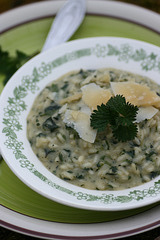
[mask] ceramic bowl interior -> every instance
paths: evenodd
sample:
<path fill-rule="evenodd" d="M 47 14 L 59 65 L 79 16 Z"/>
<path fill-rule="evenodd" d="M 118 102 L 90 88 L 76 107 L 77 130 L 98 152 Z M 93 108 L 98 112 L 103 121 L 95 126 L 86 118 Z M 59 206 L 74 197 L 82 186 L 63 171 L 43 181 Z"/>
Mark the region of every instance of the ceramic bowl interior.
<path fill-rule="evenodd" d="M 112 211 L 132 209 L 144 206 L 159 201 L 160 197 L 160 176 L 149 182 L 140 186 L 120 191 L 103 191 L 89 190 L 78 187 L 68 183 L 58 178 L 48 171 L 38 159 L 33 152 L 26 136 L 26 119 L 35 98 L 47 84 L 72 70 L 85 69 L 94 69 L 110 67 L 119 69 L 150 77 L 151 79 L 160 84 L 160 48 L 144 42 L 125 38 L 102 37 L 90 38 L 72 41 L 61 45 L 48 51 L 38 55 L 28 62 L 14 74 L 2 92 L 0 100 L 0 123 L 1 133 L 0 144 L 1 152 L 6 162 L 13 172 L 26 184 L 31 188 L 40 194 L 48 198 L 66 205 L 74 207 L 93 210 Z"/>

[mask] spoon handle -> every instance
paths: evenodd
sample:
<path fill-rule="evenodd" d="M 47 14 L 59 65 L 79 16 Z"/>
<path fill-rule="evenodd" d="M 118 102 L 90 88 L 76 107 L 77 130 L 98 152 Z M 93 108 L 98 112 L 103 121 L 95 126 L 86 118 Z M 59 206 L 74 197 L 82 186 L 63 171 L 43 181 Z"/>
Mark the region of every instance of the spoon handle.
<path fill-rule="evenodd" d="M 62 7 L 56 16 L 54 20 L 48 35 L 46 39 L 45 43 L 41 51 L 42 52 L 47 50 L 50 48 L 66 41 L 70 38 L 77 29 L 83 20 L 83 17 L 84 19 L 86 9 L 85 0 L 68 0 Z"/>

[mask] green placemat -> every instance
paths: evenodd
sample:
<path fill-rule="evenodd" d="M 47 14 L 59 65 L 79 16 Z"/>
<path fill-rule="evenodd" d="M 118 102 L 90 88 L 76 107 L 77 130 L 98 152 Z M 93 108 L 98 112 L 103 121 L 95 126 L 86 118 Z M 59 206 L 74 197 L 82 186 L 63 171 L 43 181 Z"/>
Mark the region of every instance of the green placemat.
<path fill-rule="evenodd" d="M 37 218 L 53 221 L 72 223 L 88 223 L 109 221 L 126 217 L 142 212 L 154 206 L 154 205 L 130 211 L 116 212 L 101 212 L 82 210 L 69 207 L 56 203 L 41 196 L 26 186 L 13 174 L 3 160 L 0 164 L 0 201 L 2 205 L 23 214 Z M 82 25 L 74 35 L 71 40 L 79 38 L 98 36 L 113 36 L 133 38 L 145 41 L 160 46 L 160 36 L 156 33 L 139 25 L 121 20 L 111 18 L 102 16 L 86 16 Z M 31 55 L 33 52 L 40 51 L 45 39 L 53 19 L 48 17 L 47 19 L 39 20 L 19 26 L 5 33 L 0 36 L 0 44 L 4 50 L 9 51 L 10 54 L 14 55 L 17 49 Z M 3 86 L 2 82 L 3 78 L 1 76 L 1 87 Z"/>
<path fill-rule="evenodd" d="M 109 221 L 126 217 L 131 216 L 144 211 L 148 209 L 157 205 L 158 204 L 153 204 L 153 205 L 141 208 L 128 211 L 111 212 L 91 211 L 79 209 L 74 208 L 59 204 L 46 198 L 41 196 L 26 186 L 11 172 L 3 160 L 1 163 L 1 170 L 2 168 L 1 174 L 2 180 L 1 178 L 0 199 L 2 205 L 24 214 L 41 219 L 59 222 L 74 223 L 87 223 L 102 222 Z M 6 185 L 6 179 L 9 180 Z"/>
<path fill-rule="evenodd" d="M 86 16 L 85 19 L 80 27 L 70 40 L 81 38 L 89 37 L 106 36 L 113 36 L 131 38 L 140 40 L 155 44 L 155 45 L 160 46 L 160 35 L 157 33 L 142 26 L 129 22 L 117 19 L 107 17 L 99 16 Z M 52 18 L 45 19 L 34 21 L 15 28 L 0 35 L 0 44 L 4 49 L 9 51 L 13 55 L 17 49 L 25 52 L 26 53 L 30 54 L 36 51 L 40 51 L 43 45 L 53 20 Z"/>

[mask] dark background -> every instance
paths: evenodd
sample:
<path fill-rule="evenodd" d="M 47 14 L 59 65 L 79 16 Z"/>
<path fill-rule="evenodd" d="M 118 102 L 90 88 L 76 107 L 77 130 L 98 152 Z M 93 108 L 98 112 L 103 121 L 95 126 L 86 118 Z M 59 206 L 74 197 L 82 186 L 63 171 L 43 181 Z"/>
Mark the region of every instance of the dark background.
<path fill-rule="evenodd" d="M 154 11 L 158 13 L 160 13 L 160 0 L 122 0 L 118 0 L 116 1 L 122 2 L 131 3 Z M 27 4 L 34 2 L 38 2 L 43 1 L 45 0 L 0 0 L 0 13 L 1 13 L 10 9 Z"/>

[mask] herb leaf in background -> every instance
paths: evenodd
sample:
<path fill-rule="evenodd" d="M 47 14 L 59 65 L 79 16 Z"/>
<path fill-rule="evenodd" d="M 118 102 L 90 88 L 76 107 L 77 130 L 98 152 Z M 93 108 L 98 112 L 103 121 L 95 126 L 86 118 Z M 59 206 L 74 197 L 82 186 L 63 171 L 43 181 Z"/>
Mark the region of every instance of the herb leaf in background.
<path fill-rule="evenodd" d="M 2 75 L 4 79 L 3 80 L 3 85 L 5 85 L 14 73 L 25 63 L 38 53 L 39 52 L 29 55 L 28 55 L 18 50 L 16 52 L 15 56 L 11 56 L 8 51 L 3 51 L 0 45 L 0 75 Z"/>

